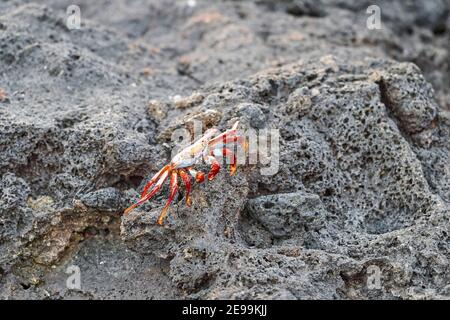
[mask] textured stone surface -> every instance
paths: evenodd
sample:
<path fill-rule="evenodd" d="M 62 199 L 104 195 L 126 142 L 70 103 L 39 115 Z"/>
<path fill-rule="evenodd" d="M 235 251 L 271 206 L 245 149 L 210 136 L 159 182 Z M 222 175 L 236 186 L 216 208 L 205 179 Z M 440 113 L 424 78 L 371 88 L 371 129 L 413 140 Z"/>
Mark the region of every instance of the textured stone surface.
<path fill-rule="evenodd" d="M 71 2 L 46 0 L 38 3 L 19 0 L 0 3 L 0 298 L 50 298 L 115 299 L 119 298 L 298 299 L 428 299 L 449 299 L 450 130 L 449 9 L 448 1 L 381 1 L 383 29 L 372 31 L 365 28 L 369 1 L 245 1 L 133 1 L 129 3 L 81 1 L 82 29 L 69 31 L 65 25 L 65 9 Z M 223 169 L 214 181 L 193 185 L 191 208 L 186 207 L 180 194 L 172 206 L 163 228 L 154 223 L 167 197 L 167 186 L 156 198 L 123 218 L 122 211 L 135 200 L 147 179 L 170 159 L 172 131 L 186 126 L 191 131 L 193 119 L 224 130 L 239 119 L 243 128 L 280 129 L 279 171 L 274 175 L 261 175 L 262 164 L 239 166 L 237 174 L 231 177 Z M 81 290 L 66 287 L 68 266 L 80 267 Z M 374 267 L 381 271 L 381 287 L 375 290 L 366 284 Z"/>

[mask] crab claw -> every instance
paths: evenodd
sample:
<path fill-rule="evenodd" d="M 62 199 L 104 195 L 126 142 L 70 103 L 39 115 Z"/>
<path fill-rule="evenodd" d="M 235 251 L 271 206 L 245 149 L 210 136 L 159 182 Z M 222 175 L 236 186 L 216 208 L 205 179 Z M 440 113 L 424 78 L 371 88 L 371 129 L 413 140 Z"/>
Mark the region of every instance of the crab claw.
<path fill-rule="evenodd" d="M 203 172 L 199 171 L 196 170 L 192 168 L 188 168 L 188 171 L 190 175 L 194 178 L 197 183 L 200 183 L 204 181 L 205 175 Z"/>
<path fill-rule="evenodd" d="M 215 157 L 211 156 L 205 156 L 205 162 L 211 166 L 211 168 L 208 174 L 208 180 L 211 181 L 216 175 L 219 171 L 220 169 L 220 165 Z"/>
<path fill-rule="evenodd" d="M 231 138 L 238 137 L 236 136 L 237 132 L 237 127 L 239 123 L 239 121 L 237 121 L 233 126 L 232 128 L 224 132 L 210 140 L 208 143 L 209 146 L 213 146 L 218 144 L 219 143 L 225 143 L 226 140 Z"/>
<path fill-rule="evenodd" d="M 141 193 L 141 198 L 145 196 L 147 192 L 148 189 L 153 186 L 153 185 L 161 175 L 165 172 L 170 169 L 170 165 L 165 165 L 160 171 L 156 173 L 144 187 Z"/>
<path fill-rule="evenodd" d="M 199 171 L 199 172 L 196 173 L 195 178 L 196 182 L 199 183 L 203 182 L 205 178 L 205 174 L 204 173 Z"/>
<path fill-rule="evenodd" d="M 230 165 L 230 175 L 234 175 L 236 171 L 237 165 L 236 156 L 234 152 L 227 148 L 217 148 L 211 151 L 211 155 L 218 158 L 220 157 L 227 158 Z"/>

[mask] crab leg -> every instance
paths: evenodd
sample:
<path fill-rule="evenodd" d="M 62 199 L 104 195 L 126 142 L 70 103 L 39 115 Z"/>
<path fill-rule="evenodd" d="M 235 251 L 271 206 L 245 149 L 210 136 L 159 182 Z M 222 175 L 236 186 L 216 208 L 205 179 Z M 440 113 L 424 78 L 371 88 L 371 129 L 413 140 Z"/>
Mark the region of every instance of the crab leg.
<path fill-rule="evenodd" d="M 204 159 L 206 162 L 206 163 L 211 165 L 211 169 L 208 174 L 208 180 L 210 180 L 211 181 L 219 171 L 220 169 L 220 165 L 216 159 L 216 158 L 210 155 L 206 156 L 205 155 Z"/>
<path fill-rule="evenodd" d="M 219 148 L 212 150 L 211 154 L 212 153 L 215 157 L 226 157 L 229 159 L 230 169 L 230 175 L 232 175 L 235 173 L 237 164 L 236 161 L 236 156 L 230 149 L 226 148 Z"/>
<path fill-rule="evenodd" d="M 163 220 L 167 213 L 167 211 L 173 199 L 178 188 L 178 183 L 177 185 L 178 179 L 178 174 L 176 170 L 171 171 L 170 182 L 170 193 L 167 201 L 158 218 L 157 223 L 160 225 L 162 225 Z"/>
<path fill-rule="evenodd" d="M 186 192 L 185 199 L 186 197 L 186 205 L 189 206 L 191 205 L 190 193 L 191 187 L 190 179 L 189 175 L 184 169 L 180 169 L 179 172 L 179 174 L 185 186 Z"/>
<path fill-rule="evenodd" d="M 161 187 L 164 182 L 167 178 L 169 173 L 167 170 L 163 172 L 163 173 L 156 184 L 152 190 L 143 197 L 136 203 L 127 208 L 124 212 L 124 215 L 126 215 L 131 211 L 144 202 L 150 199 Z"/>
<path fill-rule="evenodd" d="M 153 186 L 153 185 L 162 174 L 167 171 L 170 167 L 170 165 L 165 165 L 160 171 L 156 173 L 144 187 L 141 193 L 141 198 L 143 198 L 146 194 L 148 189 Z"/>
<path fill-rule="evenodd" d="M 237 136 L 233 135 L 235 136 L 229 136 L 225 137 L 221 140 L 215 141 L 212 144 L 210 141 L 209 146 L 211 148 L 220 148 L 228 146 L 232 144 L 236 143 L 240 145 L 245 149 L 243 150 L 247 150 L 247 144 L 246 139 L 242 136 Z"/>
<path fill-rule="evenodd" d="M 233 126 L 232 128 L 226 131 L 212 139 L 207 143 L 211 146 L 212 145 L 213 145 L 218 142 L 224 141 L 226 138 L 227 137 L 234 135 L 237 133 L 237 127 L 239 122 L 237 121 Z"/>

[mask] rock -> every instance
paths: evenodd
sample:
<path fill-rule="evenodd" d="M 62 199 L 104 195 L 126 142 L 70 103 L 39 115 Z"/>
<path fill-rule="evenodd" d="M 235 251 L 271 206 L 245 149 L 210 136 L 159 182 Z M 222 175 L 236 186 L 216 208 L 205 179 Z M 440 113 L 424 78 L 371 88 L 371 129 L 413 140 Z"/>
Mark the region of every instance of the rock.
<path fill-rule="evenodd" d="M 81 199 L 84 205 L 89 207 L 94 208 L 100 211 L 104 210 L 119 211 L 123 206 L 120 192 L 117 189 L 109 187 L 111 188 L 106 188 L 97 190 L 83 195 Z"/>
<path fill-rule="evenodd" d="M 247 201 L 247 207 L 251 215 L 276 237 L 300 236 L 305 228 L 311 229 L 311 224 L 318 221 L 323 213 L 324 209 L 317 195 L 300 192 L 295 193 L 279 194 L 258 197 Z"/>
<path fill-rule="evenodd" d="M 392 112 L 394 116 L 398 118 L 401 127 L 408 134 L 413 134 L 424 130 L 430 127 L 432 122 L 436 120 L 438 107 L 433 98 L 434 93 L 431 85 L 427 83 L 416 66 L 409 64 L 402 64 L 397 66 L 388 74 L 386 78 L 382 78 L 380 84 L 380 88 L 384 103 L 388 109 L 388 112 Z"/>
<path fill-rule="evenodd" d="M 237 105 L 238 113 L 242 119 L 248 123 L 250 127 L 257 129 L 260 129 L 264 127 L 266 123 L 265 115 L 264 114 L 260 107 L 254 104 L 248 104 L 245 103 L 238 106 Z"/>

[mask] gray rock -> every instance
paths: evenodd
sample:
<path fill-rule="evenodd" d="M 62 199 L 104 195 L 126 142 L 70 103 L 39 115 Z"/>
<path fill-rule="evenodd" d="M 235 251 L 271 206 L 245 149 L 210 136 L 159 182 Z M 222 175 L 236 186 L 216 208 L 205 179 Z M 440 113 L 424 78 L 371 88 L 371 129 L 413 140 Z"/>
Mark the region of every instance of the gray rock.
<path fill-rule="evenodd" d="M 238 106 L 237 107 L 239 116 L 247 123 L 248 123 L 250 127 L 257 129 L 260 129 L 264 127 L 266 123 L 265 115 L 259 106 L 254 104 L 248 104 L 245 103 Z"/>
<path fill-rule="evenodd" d="M 117 189 L 109 187 L 111 188 L 106 188 L 97 190 L 83 195 L 80 200 L 81 200 L 83 204 L 89 207 L 94 208 L 100 211 L 105 210 L 119 211 L 125 205 L 123 205 L 120 192 Z"/>
<path fill-rule="evenodd" d="M 312 223 L 317 222 L 324 214 L 324 209 L 318 195 L 301 192 L 296 193 L 278 194 L 258 197 L 247 201 L 247 207 L 251 215 L 258 221 L 276 237 L 297 236 L 301 236 L 306 228 L 310 229 Z"/>

